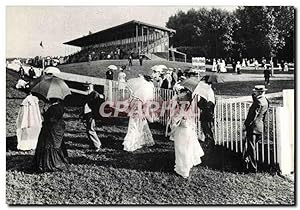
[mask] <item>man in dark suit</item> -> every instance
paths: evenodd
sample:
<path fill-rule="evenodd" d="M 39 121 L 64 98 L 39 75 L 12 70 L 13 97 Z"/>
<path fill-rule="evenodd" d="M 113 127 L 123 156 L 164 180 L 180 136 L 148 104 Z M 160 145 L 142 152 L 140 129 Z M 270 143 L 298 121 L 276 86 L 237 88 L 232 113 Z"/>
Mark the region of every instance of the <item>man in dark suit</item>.
<path fill-rule="evenodd" d="M 30 78 L 34 78 L 36 75 L 34 70 L 32 66 L 31 66 L 28 72 Z"/>
<path fill-rule="evenodd" d="M 247 117 L 245 121 L 243 130 L 247 131 L 246 132 L 246 138 L 244 147 L 243 156 L 246 165 L 246 169 L 250 172 L 257 172 L 257 165 L 256 148 L 256 144 L 262 136 L 264 125 L 264 119 L 266 114 L 268 110 L 269 104 L 268 100 L 265 96 L 265 91 L 267 90 L 264 85 L 256 85 L 254 89 L 252 94 L 253 102 L 248 112 Z"/>
<path fill-rule="evenodd" d="M 209 76 L 204 76 L 203 80 L 206 84 L 210 86 L 210 88 L 209 97 L 206 99 L 202 97 L 200 97 L 200 99 L 197 103 L 197 105 L 200 110 L 200 120 L 201 128 L 205 137 L 205 140 L 207 148 L 207 153 L 210 153 L 211 149 L 212 149 L 215 142 L 214 141 L 214 135 L 213 131 L 214 119 L 215 99 L 214 92 L 212 88 L 211 87 L 211 82 L 207 81 L 209 80 Z"/>
<path fill-rule="evenodd" d="M 265 81 L 265 85 L 270 85 L 270 78 L 271 72 L 269 68 L 271 67 L 267 66 L 265 70 L 264 68 L 264 75 Z"/>
<path fill-rule="evenodd" d="M 23 79 L 25 75 L 25 72 L 23 67 L 21 66 L 20 66 L 19 70 L 18 74 L 19 72 L 19 77 Z"/>
<path fill-rule="evenodd" d="M 111 80 L 113 80 L 113 71 L 110 69 L 108 69 L 106 73 L 106 79 Z"/>
<path fill-rule="evenodd" d="M 106 101 L 105 100 L 104 96 L 95 91 L 92 84 L 90 84 L 88 90 L 89 88 L 89 93 L 87 97 L 86 103 L 84 107 L 83 119 L 85 120 L 86 130 L 86 132 L 88 136 L 88 138 L 93 145 L 93 150 L 94 148 L 96 152 L 100 150 L 101 144 L 101 143 L 99 139 L 95 130 L 95 119 L 99 119 L 100 115 L 99 111 L 101 104 Z"/>

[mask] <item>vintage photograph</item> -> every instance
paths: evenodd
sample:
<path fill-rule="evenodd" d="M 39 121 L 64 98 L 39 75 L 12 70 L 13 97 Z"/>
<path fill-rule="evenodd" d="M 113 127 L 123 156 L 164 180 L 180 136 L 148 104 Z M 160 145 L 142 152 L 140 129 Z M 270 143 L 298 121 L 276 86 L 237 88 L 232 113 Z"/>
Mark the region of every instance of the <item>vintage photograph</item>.
<path fill-rule="evenodd" d="M 244 205 L 275 206 L 295 206 L 295 166 L 295 129 L 296 6 L 204 6 L 200 5 L 188 6 L 23 6 L 6 5 L 6 30 L 6 202 L 7 206 L 38 205 L 138 205 L 171 206 L 186 205 L 209 206 Z"/>

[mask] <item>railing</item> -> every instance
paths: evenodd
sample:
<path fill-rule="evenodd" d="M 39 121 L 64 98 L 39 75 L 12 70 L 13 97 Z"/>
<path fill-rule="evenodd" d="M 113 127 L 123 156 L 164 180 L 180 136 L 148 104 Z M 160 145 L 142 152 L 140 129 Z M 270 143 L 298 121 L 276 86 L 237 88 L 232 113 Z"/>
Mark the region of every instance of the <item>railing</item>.
<path fill-rule="evenodd" d="M 251 103 L 246 101 L 242 101 L 237 98 L 236 101 L 233 99 L 223 99 L 219 96 L 216 101 L 214 116 L 214 132 L 215 144 L 222 146 L 236 153 L 242 153 L 244 149 L 245 136 L 246 134 L 243 128 L 244 123 L 248 113 Z M 277 117 L 278 107 L 269 107 L 264 123 L 264 128 L 262 138 L 256 143 L 257 160 L 263 164 L 272 165 L 280 164 L 278 149 L 278 143 L 279 139 L 278 134 L 278 126 Z M 161 110 L 165 110 L 156 121 L 164 126 L 167 126 L 170 116 L 170 111 L 168 108 L 168 103 L 176 93 L 172 90 L 163 89 L 159 88 L 155 88 L 154 93 L 154 101 L 159 102 Z M 198 100 L 194 99 L 192 105 L 195 114 L 194 116 L 197 127 L 197 130 L 199 138 L 203 138 L 203 136 L 200 121 L 200 111 L 196 104 Z M 121 91 L 117 89 L 117 81 L 113 86 L 113 100 L 116 101 L 122 99 L 127 99 L 131 96 L 127 89 Z"/>
<path fill-rule="evenodd" d="M 248 102 L 234 102 L 232 101 L 219 99 L 216 103 L 215 110 L 215 133 L 214 131 L 215 138 L 215 142 L 217 145 L 221 145 L 237 153 L 242 153 L 244 149 L 244 139 L 246 134 L 243 130 L 244 122 L 247 116 L 248 110 L 252 104 Z M 256 145 L 257 157 L 259 162 L 266 163 L 269 165 L 278 163 L 277 156 L 276 114 L 276 107 L 270 107 L 266 115 L 264 123 L 264 128 L 263 133 L 261 138 Z"/>

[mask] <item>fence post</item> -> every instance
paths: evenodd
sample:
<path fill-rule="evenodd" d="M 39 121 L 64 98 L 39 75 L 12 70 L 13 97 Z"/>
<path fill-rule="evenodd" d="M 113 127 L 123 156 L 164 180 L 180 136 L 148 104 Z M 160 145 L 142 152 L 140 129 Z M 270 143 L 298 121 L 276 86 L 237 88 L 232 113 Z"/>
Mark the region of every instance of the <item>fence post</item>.
<path fill-rule="evenodd" d="M 110 80 L 106 80 L 106 85 L 107 86 L 103 87 L 107 89 L 103 91 L 105 92 L 107 97 L 106 100 L 108 101 L 112 101 L 112 91 L 113 93 L 112 88 L 112 81 Z"/>
<path fill-rule="evenodd" d="M 278 161 L 280 169 L 282 174 L 289 174 L 294 171 L 294 90 L 283 90 L 283 107 L 278 107 L 277 110 L 276 115 L 277 141 L 277 149 Z"/>

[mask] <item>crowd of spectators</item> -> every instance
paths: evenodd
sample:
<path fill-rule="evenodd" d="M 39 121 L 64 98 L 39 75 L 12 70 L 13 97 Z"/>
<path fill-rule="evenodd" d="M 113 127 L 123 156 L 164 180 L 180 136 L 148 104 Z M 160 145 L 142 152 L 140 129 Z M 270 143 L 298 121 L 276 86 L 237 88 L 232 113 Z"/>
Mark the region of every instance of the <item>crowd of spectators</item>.
<path fill-rule="evenodd" d="M 122 59 L 127 59 L 131 56 L 133 58 L 138 58 L 138 54 L 137 50 L 133 48 L 131 49 L 119 47 L 111 46 L 112 47 L 98 48 L 89 48 L 83 49 L 80 51 L 69 56 L 68 55 L 67 63 L 87 62 L 99 60 Z"/>

